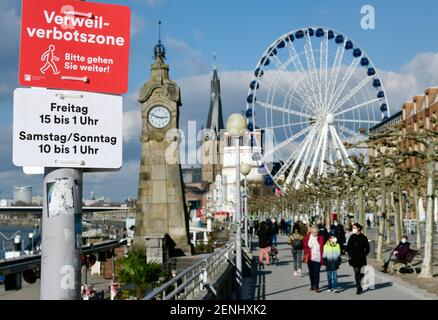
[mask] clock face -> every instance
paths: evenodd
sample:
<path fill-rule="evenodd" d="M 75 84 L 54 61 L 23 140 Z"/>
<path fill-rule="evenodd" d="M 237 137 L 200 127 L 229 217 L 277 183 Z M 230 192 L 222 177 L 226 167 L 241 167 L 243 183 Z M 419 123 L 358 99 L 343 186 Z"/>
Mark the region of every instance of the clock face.
<path fill-rule="evenodd" d="M 149 123 L 155 128 L 159 128 L 160 129 L 165 127 L 169 124 L 171 117 L 170 111 L 168 109 L 163 106 L 155 106 L 149 111 L 148 118 Z"/>

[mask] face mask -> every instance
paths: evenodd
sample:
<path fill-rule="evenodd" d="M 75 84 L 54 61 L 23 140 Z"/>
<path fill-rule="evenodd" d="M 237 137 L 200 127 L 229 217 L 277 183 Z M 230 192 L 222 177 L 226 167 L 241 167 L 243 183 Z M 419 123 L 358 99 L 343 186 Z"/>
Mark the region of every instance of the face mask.
<path fill-rule="evenodd" d="M 338 223 L 336 222 L 333 224 L 336 226 L 338 226 Z"/>
<path fill-rule="evenodd" d="M 352 230 L 353 234 L 356 234 L 358 230 L 358 229 L 355 228 Z"/>
<path fill-rule="evenodd" d="M 401 241 L 403 244 L 406 243 L 407 240 L 406 239 L 402 239 Z"/>

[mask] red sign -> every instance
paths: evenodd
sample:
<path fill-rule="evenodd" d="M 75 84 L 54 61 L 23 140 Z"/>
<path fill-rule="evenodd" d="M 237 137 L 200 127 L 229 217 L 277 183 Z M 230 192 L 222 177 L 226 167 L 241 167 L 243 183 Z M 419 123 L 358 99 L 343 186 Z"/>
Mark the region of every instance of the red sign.
<path fill-rule="evenodd" d="M 130 28 L 130 10 L 128 6 L 112 5 L 71 0 L 23 0 L 20 55 L 19 84 L 29 86 L 121 94 L 126 92 L 128 88 L 129 44 Z"/>

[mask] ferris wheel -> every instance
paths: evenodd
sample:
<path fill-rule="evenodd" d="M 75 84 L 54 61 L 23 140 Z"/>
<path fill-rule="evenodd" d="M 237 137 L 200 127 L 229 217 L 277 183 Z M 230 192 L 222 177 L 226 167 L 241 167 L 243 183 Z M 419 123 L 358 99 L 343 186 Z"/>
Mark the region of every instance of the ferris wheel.
<path fill-rule="evenodd" d="M 263 54 L 255 69 L 253 78 L 249 86 L 246 115 L 248 119 L 248 130 L 262 129 L 264 133 L 264 154 L 255 154 L 254 158 L 264 169 L 269 181 L 280 187 L 298 187 L 307 181 L 307 177 L 315 174 L 324 175 L 330 168 L 329 164 L 340 160 L 344 165 L 351 165 L 350 152 L 345 146 L 349 143 L 357 143 L 365 139 L 369 129 L 390 116 L 384 87 L 376 69 L 370 59 L 358 44 L 343 34 L 327 27 L 307 27 L 284 34 L 273 42 Z"/>

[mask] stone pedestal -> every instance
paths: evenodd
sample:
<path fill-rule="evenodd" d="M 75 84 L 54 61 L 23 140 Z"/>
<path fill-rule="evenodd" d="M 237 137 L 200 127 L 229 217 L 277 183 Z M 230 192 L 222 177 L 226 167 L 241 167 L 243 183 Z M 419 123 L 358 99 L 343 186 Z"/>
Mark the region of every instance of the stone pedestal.
<path fill-rule="evenodd" d="M 169 258 L 169 250 L 167 241 L 167 236 L 164 234 L 152 234 L 145 237 L 146 263 L 155 262 L 165 265 Z"/>

